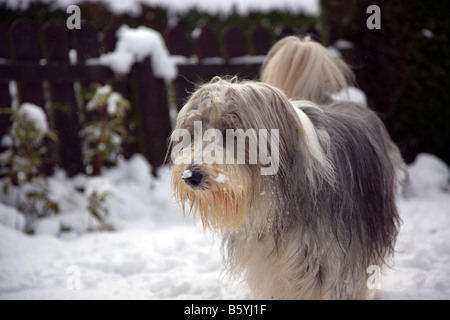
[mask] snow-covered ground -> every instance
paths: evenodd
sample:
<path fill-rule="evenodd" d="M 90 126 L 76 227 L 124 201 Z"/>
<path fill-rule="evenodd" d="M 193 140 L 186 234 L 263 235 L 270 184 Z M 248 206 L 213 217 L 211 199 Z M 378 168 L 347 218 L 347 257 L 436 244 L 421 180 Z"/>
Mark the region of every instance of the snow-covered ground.
<path fill-rule="evenodd" d="M 111 169 L 99 178 L 88 178 L 82 175 L 68 180 L 61 171 L 49 180 L 52 197 L 58 199 L 62 211 L 59 215 L 41 220 L 36 226 L 37 235 L 30 236 L 14 229 L 14 225 L 23 225 L 21 216 L 11 207 L 0 202 L 0 247 L 0 299 L 195 299 L 250 298 L 245 290 L 239 289 L 225 277 L 221 277 L 222 261 L 220 253 L 220 240 L 209 233 L 205 233 L 199 225 L 195 225 L 191 218 L 185 218 L 172 199 L 169 182 L 170 174 L 167 167 L 160 170 L 161 179 L 151 178 L 149 166 L 142 156 L 136 155 L 131 160 L 121 162 L 118 167 Z M 89 228 L 98 227 L 98 223 L 86 210 L 86 194 L 90 188 L 99 188 L 110 193 L 105 204 L 110 208 L 109 220 L 117 230 L 112 232 L 105 231 L 87 232 Z M 69 227 L 74 231 L 59 233 L 60 226 Z M 85 193 L 75 189 L 86 185 Z"/>
<path fill-rule="evenodd" d="M 202 229 L 201 224 L 183 216 L 180 209 L 174 202 L 170 188 L 170 168 L 161 168 L 159 179 L 151 178 L 149 166 L 142 156 L 137 155 L 128 161 L 123 161 L 115 168 L 110 169 L 100 178 L 79 176 L 69 180 L 61 171 L 50 179 L 51 194 L 61 203 L 61 213 L 57 216 L 42 220 L 37 227 L 38 235 L 30 236 L 14 229 L 14 225 L 20 225 L 20 215 L 10 206 L 0 202 L 0 299 L 251 299 L 251 294 L 245 284 L 231 279 L 223 272 L 220 251 L 220 237 Z M 409 166 L 410 180 L 408 187 L 398 202 L 403 224 L 396 248 L 395 265 L 382 276 L 378 299 L 450 299 L 450 207 L 449 168 L 438 159 L 430 155 L 421 154 L 415 163 Z M 86 196 L 78 189 L 82 185 L 86 186 L 86 190 L 100 185 L 111 194 L 105 202 L 110 209 L 109 220 L 115 227 L 117 231 L 85 231 L 97 225 L 86 209 Z M 59 233 L 60 225 L 73 228 L 71 232 Z"/>

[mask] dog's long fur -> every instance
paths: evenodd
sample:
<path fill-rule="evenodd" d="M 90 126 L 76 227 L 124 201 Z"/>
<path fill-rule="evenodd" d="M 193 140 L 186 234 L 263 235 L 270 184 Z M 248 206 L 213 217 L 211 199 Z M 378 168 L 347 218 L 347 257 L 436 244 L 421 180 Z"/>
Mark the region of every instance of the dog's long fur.
<path fill-rule="evenodd" d="M 288 36 L 275 43 L 268 53 L 261 67 L 260 74 L 260 80 L 276 87 L 285 93 L 289 99 L 296 100 L 300 99 L 304 100 L 308 100 L 318 104 L 322 108 L 331 108 L 339 103 L 333 100 L 333 95 L 339 92 L 348 90 L 350 86 L 355 86 L 355 76 L 350 66 L 342 59 L 334 55 L 325 47 L 321 44 L 313 40 L 308 36 L 302 37 L 292 36 Z M 404 169 L 404 162 L 398 149 L 391 139 L 387 139 L 388 151 L 391 161 L 397 169 L 397 174 L 406 178 L 406 173 Z M 404 184 L 404 179 L 401 179 L 400 184 Z"/>
<path fill-rule="evenodd" d="M 312 101 L 318 104 L 324 104 L 330 101 L 330 96 L 355 83 L 354 75 L 350 67 L 340 58 L 333 55 L 325 47 L 308 37 L 301 38 L 294 36 L 288 36 L 278 41 L 269 51 L 261 68 L 260 75 L 261 81 L 272 85 L 282 90 L 290 99 L 302 99 Z"/>
<path fill-rule="evenodd" d="M 190 98 L 178 115 L 176 129 L 186 129 L 193 134 L 193 121 L 202 121 L 203 129 L 216 128 L 223 131 L 228 128 L 279 129 L 279 149 L 280 166 L 276 175 L 260 175 L 261 164 L 175 164 L 172 180 L 175 198 L 184 206 L 186 202 L 194 214 L 200 215 L 204 226 L 219 231 L 223 237 L 223 252 L 227 268 L 233 275 L 243 275 L 256 297 L 280 299 L 352 299 L 369 297 L 367 268 L 372 265 L 383 266 L 393 252 L 399 221 L 395 202 L 396 172 L 398 163 L 392 161 L 390 153 L 395 152 L 401 158 L 397 148 L 393 144 L 382 122 L 372 111 L 349 102 L 333 102 L 329 108 L 320 108 L 312 102 L 304 101 L 291 102 L 279 89 L 265 83 L 229 81 L 216 77 L 211 82 L 200 87 Z M 203 173 L 202 183 L 197 187 L 188 186 L 182 178 L 185 168 L 195 168 Z M 184 149 L 177 157 L 187 157 Z M 226 179 L 216 179 L 222 173 Z"/>

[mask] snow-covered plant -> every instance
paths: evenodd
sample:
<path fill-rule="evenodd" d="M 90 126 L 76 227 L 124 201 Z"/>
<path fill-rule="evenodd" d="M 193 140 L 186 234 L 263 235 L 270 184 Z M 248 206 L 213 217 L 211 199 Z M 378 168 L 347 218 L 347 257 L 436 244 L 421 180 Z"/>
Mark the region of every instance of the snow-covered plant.
<path fill-rule="evenodd" d="M 1 154 L 0 161 L 9 168 L 9 175 L 14 183 L 19 185 L 25 182 L 29 182 L 37 177 L 41 177 L 45 178 L 45 172 L 43 171 L 44 159 L 45 154 L 48 152 L 47 147 L 44 142 L 44 138 L 49 138 L 55 142 L 58 140 L 56 135 L 49 129 L 45 113 L 40 107 L 30 103 L 23 103 L 12 115 L 13 121 L 8 138 L 6 138 L 8 150 Z"/>
<path fill-rule="evenodd" d="M 28 231 L 32 231 L 30 227 L 35 218 L 42 218 L 54 214 L 59 213 L 59 206 L 57 202 L 51 199 L 50 195 L 50 191 L 46 180 L 41 178 L 37 178 L 32 181 L 21 186 L 16 196 L 19 196 L 17 206 L 20 211 L 25 213 L 29 218 L 27 222 Z"/>
<path fill-rule="evenodd" d="M 103 230 L 111 230 L 114 228 L 108 223 L 109 209 L 106 203 L 107 198 L 114 195 L 113 190 L 107 181 L 101 177 L 92 179 L 86 187 L 85 194 L 87 198 L 88 203 L 86 208 L 91 215 L 100 223 L 100 228 Z"/>
<path fill-rule="evenodd" d="M 108 208 L 105 204 L 106 198 L 108 197 L 109 193 L 105 192 L 100 192 L 94 191 L 89 195 L 88 200 L 88 204 L 87 209 L 91 215 L 97 219 L 101 224 L 104 227 L 105 223 L 107 217 L 109 213 L 109 209 Z"/>
<path fill-rule="evenodd" d="M 127 136 L 126 120 L 127 112 L 131 107 L 129 101 L 124 98 L 118 93 L 112 90 L 111 86 L 105 85 L 103 86 L 98 86 L 92 97 L 88 102 L 86 106 L 86 111 L 93 114 L 93 120 L 85 124 L 81 132 L 83 140 L 83 151 L 85 163 L 94 165 L 94 173 L 101 174 L 103 162 L 116 163 L 117 158 L 122 152 L 122 144 Z"/>
<path fill-rule="evenodd" d="M 58 142 L 57 136 L 49 129 L 46 116 L 42 108 L 30 103 L 23 103 L 18 109 L 13 111 L 12 116 L 13 123 L 9 131 L 2 139 L 2 145 L 8 149 L 0 154 L 0 161 L 6 178 L 1 181 L 3 194 L 8 195 L 13 187 L 14 189 L 15 206 L 30 217 L 42 217 L 59 211 L 58 204 L 50 199 L 45 172 L 43 168 L 48 149 L 45 142 L 45 138 L 49 138 L 56 143 Z"/>

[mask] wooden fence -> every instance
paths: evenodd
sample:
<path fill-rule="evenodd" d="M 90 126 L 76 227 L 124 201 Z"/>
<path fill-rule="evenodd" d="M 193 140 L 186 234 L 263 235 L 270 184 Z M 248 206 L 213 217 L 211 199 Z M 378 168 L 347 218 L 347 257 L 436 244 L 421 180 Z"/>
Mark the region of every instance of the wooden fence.
<path fill-rule="evenodd" d="M 94 58 L 115 48 L 117 27 L 112 27 L 100 33 L 88 22 L 83 22 L 80 30 L 69 30 L 62 23 L 51 21 L 47 23 L 39 30 L 28 19 L 18 19 L 7 28 L 0 23 L 0 110 L 9 109 L 14 98 L 10 93 L 10 80 L 16 81 L 18 90 L 18 103 L 31 102 L 44 108 L 47 114 L 50 126 L 56 133 L 59 139 L 59 144 L 54 146 L 51 168 L 57 165 L 64 169 L 70 176 L 87 171 L 82 160 L 81 143 L 79 133 L 85 118 L 84 109 L 77 104 L 80 99 L 73 83 L 85 88 L 92 83 L 109 84 L 132 103 L 132 119 L 135 123 L 137 142 L 126 147 L 128 156 L 135 152 L 142 152 L 154 169 L 163 164 L 167 150 L 167 139 L 172 128 L 169 114 L 167 88 L 164 80 L 153 76 L 150 58 L 135 64 L 128 75 L 117 77 L 107 66 L 89 65 L 84 62 L 90 58 Z M 176 96 L 175 100 L 179 109 L 196 82 L 209 79 L 216 75 L 237 75 L 248 78 L 254 78 L 258 75 L 261 62 L 244 60 L 236 61 L 236 57 L 252 55 L 264 55 L 268 50 L 275 39 L 269 31 L 261 27 L 256 27 L 246 34 L 236 27 L 227 27 L 219 37 L 207 28 L 200 29 L 193 38 L 180 28 L 176 27 L 164 33 L 168 48 L 172 55 L 179 55 L 188 58 L 197 57 L 197 62 L 187 60 L 178 64 L 179 75 L 172 84 Z M 10 114 L 0 111 L 0 138 L 11 124 Z M 69 50 L 75 50 L 77 58 L 76 64 L 69 60 Z M 222 57 L 211 62 L 206 60 L 212 57 Z"/>
<path fill-rule="evenodd" d="M 225 28 L 219 38 L 213 31 L 207 27 L 203 28 L 194 34 L 194 37 L 189 37 L 183 29 L 178 27 L 168 30 L 165 37 L 168 48 L 172 55 L 176 55 L 188 58 L 194 56 L 198 59 L 198 63 L 178 63 L 179 76 L 174 82 L 177 98 L 177 105 L 180 107 L 190 91 L 192 92 L 194 85 L 198 79 L 207 80 L 217 75 L 236 75 L 243 78 L 253 78 L 258 77 L 261 61 L 248 59 L 237 60 L 238 57 L 261 56 L 266 54 L 272 43 L 272 34 L 266 29 L 262 27 L 256 27 L 250 30 L 248 37 L 239 28 L 232 26 Z"/>

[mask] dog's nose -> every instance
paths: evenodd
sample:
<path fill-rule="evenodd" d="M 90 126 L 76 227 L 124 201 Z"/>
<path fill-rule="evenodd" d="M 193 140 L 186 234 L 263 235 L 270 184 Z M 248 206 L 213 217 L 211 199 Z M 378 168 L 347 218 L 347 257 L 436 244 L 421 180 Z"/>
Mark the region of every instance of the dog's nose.
<path fill-rule="evenodd" d="M 196 169 L 186 169 L 182 174 L 182 178 L 185 182 L 185 183 L 194 188 L 199 186 L 202 182 L 203 178 L 203 174 L 200 170 Z"/>

